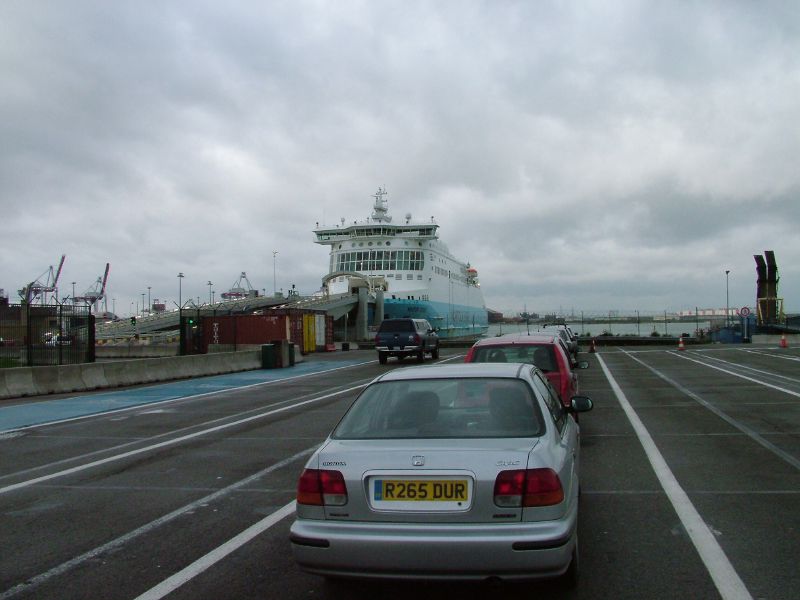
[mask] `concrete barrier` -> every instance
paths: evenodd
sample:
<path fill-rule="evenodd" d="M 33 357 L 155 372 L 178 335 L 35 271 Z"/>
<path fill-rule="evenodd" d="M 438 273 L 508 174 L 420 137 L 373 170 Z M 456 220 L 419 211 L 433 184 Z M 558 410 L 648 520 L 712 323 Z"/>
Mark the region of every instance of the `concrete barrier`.
<path fill-rule="evenodd" d="M 79 365 L 81 378 L 84 385 L 83 389 L 88 390 L 101 389 L 109 386 L 108 382 L 106 378 L 104 365 L 100 363 L 88 363 Z"/>
<path fill-rule="evenodd" d="M 109 387 L 115 387 L 132 384 L 135 380 L 129 377 L 128 375 L 131 369 L 130 366 L 133 361 L 116 361 L 114 362 L 102 363 L 104 374 Z"/>
<path fill-rule="evenodd" d="M 22 367 L 14 368 L 2 369 L 6 384 L 6 388 L 11 397 L 35 394 L 33 380 L 33 375 L 30 368 Z"/>
<path fill-rule="evenodd" d="M 67 393 L 111 387 L 127 386 L 258 369 L 262 368 L 260 349 L 236 352 L 221 352 L 213 354 L 115 361 L 75 365 L 9 368 L 0 370 L 0 399 L 38 395 Z M 299 351 L 296 355 L 296 362 L 302 361 Z"/>
<path fill-rule="evenodd" d="M 80 365 L 65 365 L 61 366 L 44 366 L 32 368 L 32 382 L 35 395 L 43 395 L 53 393 L 68 393 L 84 389 L 84 385 L 80 375 Z"/>
<path fill-rule="evenodd" d="M 0 369 L 0 398 L 4 398 L 11 397 L 11 395 L 6 384 L 6 379 L 3 371 L 7 369 Z"/>
<path fill-rule="evenodd" d="M 766 344 L 773 345 L 780 348 L 781 334 L 756 334 L 752 336 L 752 343 Z M 789 334 L 784 336 L 788 347 L 796 347 L 800 346 L 800 335 L 796 334 Z"/>

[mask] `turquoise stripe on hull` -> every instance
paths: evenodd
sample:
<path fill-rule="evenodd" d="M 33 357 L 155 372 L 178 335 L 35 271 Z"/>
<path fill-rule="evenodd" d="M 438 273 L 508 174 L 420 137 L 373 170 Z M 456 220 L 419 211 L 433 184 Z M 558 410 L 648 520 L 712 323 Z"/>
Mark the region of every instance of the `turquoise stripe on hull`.
<path fill-rule="evenodd" d="M 433 327 L 438 329 L 439 337 L 452 339 L 459 338 L 473 338 L 483 336 L 488 330 L 488 314 L 486 310 L 480 307 L 461 305 L 451 305 L 447 303 L 418 300 L 392 299 L 384 299 L 384 318 L 410 317 L 427 319 Z"/>

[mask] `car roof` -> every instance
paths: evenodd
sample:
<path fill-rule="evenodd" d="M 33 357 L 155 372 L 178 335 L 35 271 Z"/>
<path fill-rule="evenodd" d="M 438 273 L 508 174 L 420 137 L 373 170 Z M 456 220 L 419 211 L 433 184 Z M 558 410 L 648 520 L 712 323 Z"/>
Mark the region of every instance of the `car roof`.
<path fill-rule="evenodd" d="M 542 328 L 549 329 L 553 329 L 567 332 L 568 333 L 573 331 L 569 325 L 565 324 L 545 324 Z"/>
<path fill-rule="evenodd" d="M 517 333 L 507 334 L 490 338 L 485 338 L 477 341 L 473 346 L 496 345 L 523 344 L 541 345 L 546 344 L 554 344 L 557 334 L 546 332 L 535 332 L 531 333 Z"/>
<path fill-rule="evenodd" d="M 531 365 L 518 363 L 458 363 L 454 364 L 425 366 L 412 366 L 399 369 L 395 369 L 377 377 L 373 382 L 401 381 L 423 379 L 470 378 L 519 378 L 521 372 L 526 369 L 536 368 Z"/>

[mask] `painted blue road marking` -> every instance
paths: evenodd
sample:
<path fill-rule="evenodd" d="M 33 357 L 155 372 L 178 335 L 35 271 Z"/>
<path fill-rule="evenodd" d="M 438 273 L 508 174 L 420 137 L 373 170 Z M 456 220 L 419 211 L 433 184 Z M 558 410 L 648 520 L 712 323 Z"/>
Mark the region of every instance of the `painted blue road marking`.
<path fill-rule="evenodd" d="M 176 399 L 217 392 L 323 372 L 362 363 L 362 360 L 316 362 L 306 361 L 285 369 L 257 370 L 178 381 L 131 389 L 119 390 L 80 396 L 0 407 L 0 432 L 60 421 Z"/>

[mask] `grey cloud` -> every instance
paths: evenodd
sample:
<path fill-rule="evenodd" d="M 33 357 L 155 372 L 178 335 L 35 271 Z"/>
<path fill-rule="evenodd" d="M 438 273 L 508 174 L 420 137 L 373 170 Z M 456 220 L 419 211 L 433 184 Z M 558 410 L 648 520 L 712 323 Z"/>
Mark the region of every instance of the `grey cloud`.
<path fill-rule="evenodd" d="M 719 302 L 718 272 L 732 262 L 743 301 L 751 296 L 752 254 L 775 245 L 788 306 L 797 306 L 800 290 L 794 265 L 800 249 L 788 232 L 798 225 L 793 205 L 800 187 L 796 167 L 800 54 L 798 10 L 794 3 L 583 3 L 474 2 L 264 3 L 169 2 L 160 4 L 85 2 L 11 2 L 0 4 L 0 63 L 5 77 L 0 99 L 0 204 L 4 218 L 0 287 L 15 288 L 67 252 L 66 277 L 90 285 L 108 259 L 112 264 L 110 287 L 124 310 L 149 285 L 162 297 L 177 297 L 176 273 L 184 270 L 186 295 L 207 298 L 210 279 L 219 293 L 245 270 L 259 288 L 272 290 L 272 251 L 278 249 L 276 286 L 315 291 L 328 264 L 325 249 L 312 243 L 313 223 L 366 218 L 376 186 L 387 185 L 393 215 L 436 216 L 451 251 L 478 266 L 489 306 L 511 310 L 525 304 L 541 311 L 559 306 L 664 308 Z M 31 250 L 29 239 L 55 229 L 61 235 Z M 691 285 L 674 289 L 677 276 Z"/>

